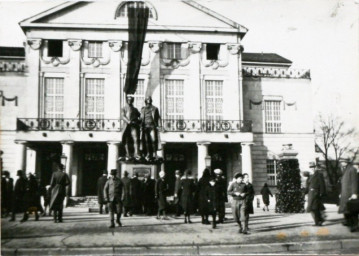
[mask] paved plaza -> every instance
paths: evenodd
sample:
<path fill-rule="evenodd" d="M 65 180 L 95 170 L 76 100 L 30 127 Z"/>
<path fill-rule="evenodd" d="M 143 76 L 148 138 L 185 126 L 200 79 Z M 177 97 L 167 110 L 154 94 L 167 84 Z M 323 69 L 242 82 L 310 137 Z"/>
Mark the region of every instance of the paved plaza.
<path fill-rule="evenodd" d="M 183 224 L 183 217 L 179 218 L 172 217 L 168 220 L 158 220 L 153 216 L 135 216 L 122 218 L 123 227 L 109 228 L 108 216 L 87 212 L 87 209 L 75 208 L 65 208 L 64 223 L 60 224 L 54 223 L 51 217 L 44 217 L 35 223 L 33 216 L 25 223 L 20 223 L 21 216 L 19 214 L 16 222 L 9 222 L 7 218 L 2 220 L 2 255 L 35 255 L 114 254 L 215 254 L 228 253 L 235 254 L 258 253 L 334 253 L 359 253 L 359 233 L 351 233 L 341 224 L 342 216 L 337 213 L 337 206 L 327 205 L 328 220 L 323 227 L 312 226 L 313 222 L 309 214 L 275 214 L 272 208 L 270 212 L 264 212 L 260 209 L 256 208 L 250 220 L 250 235 L 238 234 L 238 226 L 234 223 L 228 208 L 227 216 L 228 220 L 223 224 L 218 225 L 216 229 L 212 229 L 210 225 L 202 225 L 199 216 L 193 216 L 193 224 Z"/>

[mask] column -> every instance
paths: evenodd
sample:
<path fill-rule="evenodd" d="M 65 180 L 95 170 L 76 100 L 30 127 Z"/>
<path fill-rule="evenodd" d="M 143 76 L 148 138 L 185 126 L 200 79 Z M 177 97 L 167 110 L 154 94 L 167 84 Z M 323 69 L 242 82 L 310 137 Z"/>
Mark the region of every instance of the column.
<path fill-rule="evenodd" d="M 72 175 L 71 169 L 73 160 L 73 148 L 74 142 L 72 141 L 61 141 L 62 149 L 62 154 L 66 156 L 67 158 L 65 166 L 65 173 L 69 176 L 70 180 L 70 186 L 67 186 L 66 191 L 66 198 L 64 202 L 64 205 L 67 206 L 68 199 L 70 195 L 71 191 L 77 192 L 76 191 L 77 179 L 77 175 Z"/>
<path fill-rule="evenodd" d="M 112 169 L 117 169 L 117 160 L 119 156 L 119 146 L 120 142 L 118 141 L 109 141 L 107 142 L 108 148 L 108 156 L 107 169 L 109 174 L 111 170 Z"/>
<path fill-rule="evenodd" d="M 16 170 L 20 170 L 24 171 L 25 174 L 26 170 L 26 141 L 15 141 L 16 145 L 16 153 L 15 166 Z"/>
<path fill-rule="evenodd" d="M 197 167 L 198 169 L 197 173 L 198 177 L 199 180 L 202 176 L 204 170 L 207 166 L 206 165 L 206 160 L 205 160 L 208 155 L 208 147 L 210 144 L 210 142 L 197 142 L 198 152 L 198 163 Z"/>
<path fill-rule="evenodd" d="M 36 150 L 29 148 L 27 148 L 26 151 L 26 168 L 27 172 L 33 173 L 35 176 L 36 172 Z"/>
<path fill-rule="evenodd" d="M 160 165 L 160 170 L 157 170 L 157 173 L 153 173 L 153 177 L 157 178 L 157 174 L 160 171 L 165 171 L 164 167 L 165 155 L 165 148 L 166 142 L 161 142 L 161 151 L 160 149 L 157 153 L 158 157 L 163 159 L 162 163 Z"/>
<path fill-rule="evenodd" d="M 252 183 L 253 179 L 252 161 L 251 152 L 251 145 L 253 145 L 253 143 L 249 142 L 243 142 L 241 143 L 242 151 L 242 173 L 248 173 L 250 182 Z"/>

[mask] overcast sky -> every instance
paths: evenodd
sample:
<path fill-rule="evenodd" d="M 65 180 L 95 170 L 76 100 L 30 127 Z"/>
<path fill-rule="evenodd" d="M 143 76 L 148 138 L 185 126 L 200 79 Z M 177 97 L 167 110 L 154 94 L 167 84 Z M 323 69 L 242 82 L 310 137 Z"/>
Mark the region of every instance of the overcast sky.
<path fill-rule="evenodd" d="M 273 52 L 293 61 L 293 67 L 311 69 L 313 95 L 314 101 L 314 112 L 333 113 L 341 116 L 351 124 L 359 128 L 359 0 L 211 0 L 196 0 L 202 4 L 233 20 L 250 29 L 243 41 L 245 52 Z M 60 3 L 59 1 L 6 1 L 0 0 L 0 46 L 21 46 L 25 38 L 19 26 L 18 22 Z"/>

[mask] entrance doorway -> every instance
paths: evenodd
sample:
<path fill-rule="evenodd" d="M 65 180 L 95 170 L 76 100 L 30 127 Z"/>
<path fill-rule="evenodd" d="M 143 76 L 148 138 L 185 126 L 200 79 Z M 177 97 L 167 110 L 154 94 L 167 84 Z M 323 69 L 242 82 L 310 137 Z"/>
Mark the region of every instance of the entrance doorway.
<path fill-rule="evenodd" d="M 37 160 L 36 176 L 40 178 L 40 186 L 43 187 L 50 185 L 51 179 L 53 172 L 57 170 L 57 165 L 60 161 L 61 153 L 62 152 L 61 145 L 60 143 L 37 143 L 39 144 L 34 145 L 34 147 L 37 153 Z"/>
<path fill-rule="evenodd" d="M 82 163 L 82 191 L 81 195 L 97 195 L 97 181 L 99 177 L 103 174 L 103 170 L 107 169 L 107 149 L 106 144 L 95 143 L 93 144 L 88 144 L 82 147 L 82 157 L 81 155 Z"/>

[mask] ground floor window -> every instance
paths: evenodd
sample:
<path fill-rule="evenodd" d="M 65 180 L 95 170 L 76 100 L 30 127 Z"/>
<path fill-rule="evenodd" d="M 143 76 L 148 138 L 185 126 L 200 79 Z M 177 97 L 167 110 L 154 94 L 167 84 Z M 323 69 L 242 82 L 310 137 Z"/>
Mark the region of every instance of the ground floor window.
<path fill-rule="evenodd" d="M 270 186 L 276 186 L 277 184 L 277 162 L 278 161 L 274 160 L 267 159 L 267 180 L 268 180 L 267 184 Z"/>

